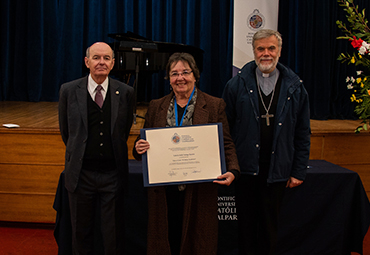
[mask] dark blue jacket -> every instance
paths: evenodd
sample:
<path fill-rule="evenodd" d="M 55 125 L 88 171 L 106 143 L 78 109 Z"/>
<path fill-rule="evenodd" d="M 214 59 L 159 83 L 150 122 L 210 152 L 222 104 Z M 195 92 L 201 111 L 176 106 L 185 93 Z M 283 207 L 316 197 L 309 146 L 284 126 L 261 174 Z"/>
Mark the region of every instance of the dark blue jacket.
<path fill-rule="evenodd" d="M 278 63 L 277 68 L 279 69 L 282 80 L 277 108 L 275 116 L 274 138 L 272 146 L 271 157 L 271 163 L 268 176 L 268 183 L 287 181 L 291 176 L 301 180 L 305 179 L 310 148 L 310 125 L 309 102 L 308 95 L 299 77 L 290 69 Z M 258 94 L 255 75 L 256 63 L 253 61 L 246 64 L 236 76 L 229 80 L 224 90 L 223 97 L 227 105 L 226 112 L 228 118 L 231 134 L 236 147 L 239 164 L 242 174 L 258 175 L 259 171 L 260 122 Z"/>

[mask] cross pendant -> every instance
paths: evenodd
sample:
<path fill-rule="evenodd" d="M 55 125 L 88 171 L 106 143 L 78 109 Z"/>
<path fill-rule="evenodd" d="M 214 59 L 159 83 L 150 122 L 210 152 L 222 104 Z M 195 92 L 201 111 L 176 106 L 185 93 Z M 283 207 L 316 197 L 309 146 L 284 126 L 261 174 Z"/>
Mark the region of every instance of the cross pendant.
<path fill-rule="evenodd" d="M 266 118 L 266 125 L 269 126 L 270 126 L 270 122 L 269 119 L 270 117 L 274 117 L 274 115 L 273 114 L 269 114 L 267 111 L 265 115 L 261 115 L 262 118 Z"/>

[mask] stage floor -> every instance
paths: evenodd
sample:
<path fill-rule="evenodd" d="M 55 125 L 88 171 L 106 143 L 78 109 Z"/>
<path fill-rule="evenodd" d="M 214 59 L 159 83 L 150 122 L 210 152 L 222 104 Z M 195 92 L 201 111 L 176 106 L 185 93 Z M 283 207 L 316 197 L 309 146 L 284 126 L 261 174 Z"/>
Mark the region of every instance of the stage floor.
<path fill-rule="evenodd" d="M 21 129 L 36 129 L 59 130 L 58 117 L 58 102 L 24 102 L 4 101 L 0 101 L 0 114 L 1 128 L 4 128 L 2 124 L 15 124 L 19 125 Z M 131 133 L 139 134 L 140 130 L 144 124 L 144 120 L 141 118 L 136 118 L 136 124 L 132 124 Z M 138 104 L 136 114 L 140 116 L 144 116 L 147 108 L 146 104 Z"/>
<path fill-rule="evenodd" d="M 0 104 L 0 113 L 1 129 L 3 124 L 18 124 L 20 128 L 31 129 L 59 129 L 58 124 L 58 102 L 24 102 L 2 101 Z M 356 127 L 360 125 L 360 120 L 311 120 L 311 128 L 312 134 L 333 133 L 353 133 Z M 142 118 L 136 118 L 136 124 L 132 125 L 131 133 L 138 134 L 141 127 L 143 127 L 144 121 Z M 145 116 L 147 104 L 143 103 L 137 105 L 137 109 L 136 114 L 140 116 Z"/>

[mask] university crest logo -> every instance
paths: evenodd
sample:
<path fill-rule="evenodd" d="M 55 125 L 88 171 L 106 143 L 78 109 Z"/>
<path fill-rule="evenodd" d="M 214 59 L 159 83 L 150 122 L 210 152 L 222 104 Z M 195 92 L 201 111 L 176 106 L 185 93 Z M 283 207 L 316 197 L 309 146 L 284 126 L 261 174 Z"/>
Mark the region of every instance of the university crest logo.
<path fill-rule="evenodd" d="M 252 14 L 249 15 L 247 19 L 247 24 L 250 29 L 254 30 L 258 30 L 263 28 L 265 24 L 265 17 L 260 13 L 258 9 L 255 9 Z"/>
<path fill-rule="evenodd" d="M 172 142 L 176 144 L 180 142 L 180 138 L 178 134 L 176 132 L 172 137 Z"/>

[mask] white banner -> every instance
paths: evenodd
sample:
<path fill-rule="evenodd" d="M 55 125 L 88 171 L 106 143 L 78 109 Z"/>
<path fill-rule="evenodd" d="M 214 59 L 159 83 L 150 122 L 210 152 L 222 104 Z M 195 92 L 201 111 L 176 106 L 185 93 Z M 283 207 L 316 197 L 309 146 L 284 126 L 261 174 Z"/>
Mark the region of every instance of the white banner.
<path fill-rule="evenodd" d="M 279 0 L 234 0 L 234 15 L 233 48 L 233 76 L 248 62 L 254 59 L 252 44 L 252 38 L 255 32 L 264 28 L 277 30 L 278 24 L 278 16 Z"/>

